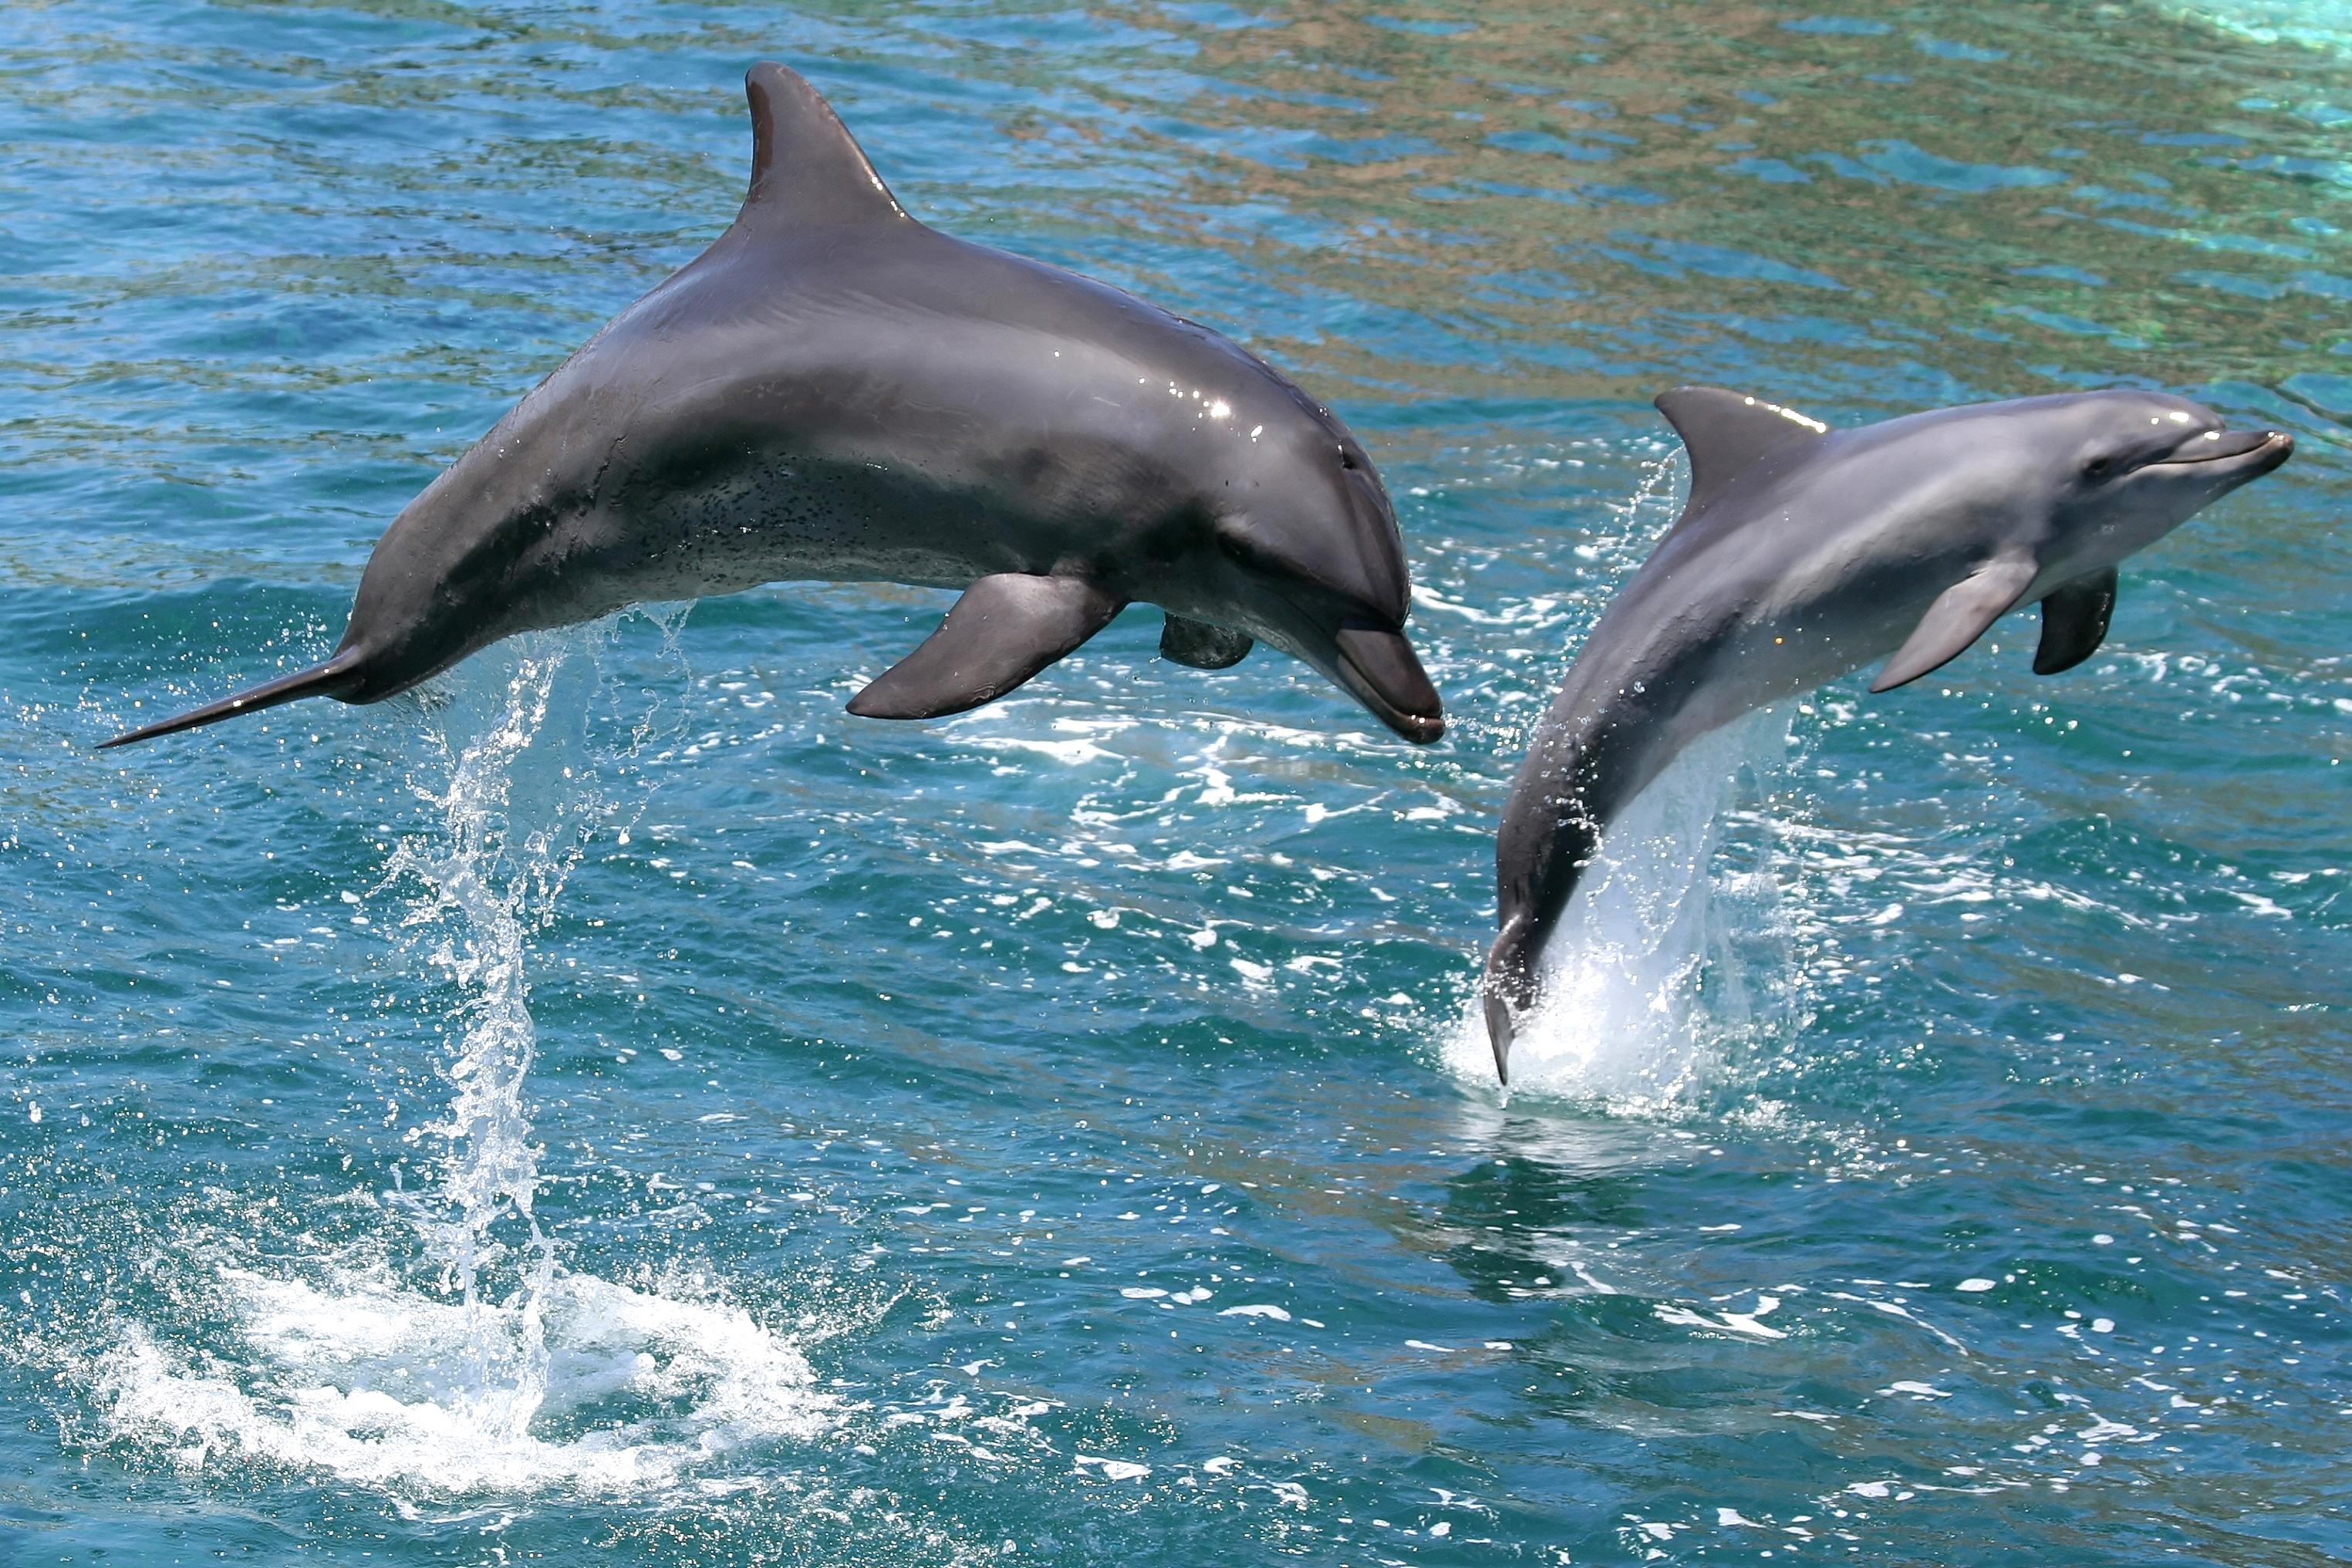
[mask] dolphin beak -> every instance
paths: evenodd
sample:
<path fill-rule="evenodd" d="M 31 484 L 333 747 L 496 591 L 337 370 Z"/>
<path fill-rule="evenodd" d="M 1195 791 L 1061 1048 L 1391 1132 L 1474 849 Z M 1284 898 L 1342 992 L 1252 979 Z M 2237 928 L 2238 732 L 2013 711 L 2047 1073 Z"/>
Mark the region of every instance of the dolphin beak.
<path fill-rule="evenodd" d="M 2154 466 L 2187 466 L 2259 454 L 2260 460 L 2249 465 L 2249 478 L 2265 474 L 2284 464 L 2293 454 L 2295 445 L 2290 434 L 2273 431 L 2252 432 L 2215 431 L 2189 440 Z"/>
<path fill-rule="evenodd" d="M 1342 685 L 1394 732 L 1418 745 L 1439 740 L 1444 730 L 1441 701 L 1409 642 L 1398 632 L 1355 624 L 1342 629 L 1335 636 L 1337 674 Z"/>

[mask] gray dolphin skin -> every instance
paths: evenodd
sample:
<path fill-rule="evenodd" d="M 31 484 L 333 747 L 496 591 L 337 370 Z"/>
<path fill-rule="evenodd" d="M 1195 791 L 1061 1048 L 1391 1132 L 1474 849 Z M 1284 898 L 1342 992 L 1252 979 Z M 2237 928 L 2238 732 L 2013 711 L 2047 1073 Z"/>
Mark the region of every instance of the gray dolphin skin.
<path fill-rule="evenodd" d="M 2229 433 L 2212 412 L 2179 396 L 2119 389 L 1943 409 L 1842 431 L 1772 403 L 1713 387 L 1682 387 L 1655 400 L 1684 441 L 1692 469 L 1689 500 L 1680 518 L 1598 622 L 1535 734 L 1507 804 L 1496 847 L 1500 932 L 1485 964 L 1484 1008 L 1499 1077 L 1507 1083 L 1515 1023 L 1535 1001 L 1538 959 L 1608 825 L 1690 742 L 1749 711 L 1885 659 L 1869 689 L 1884 693 L 1956 658 L 2006 612 L 2039 601 L 2042 619 L 2034 671 L 2053 674 L 2087 659 L 2105 637 L 2116 592 L 2116 566 L 2220 497 L 2287 461 L 2294 443 L 2282 432 Z"/>
<path fill-rule="evenodd" d="M 1399 532 L 1384 489 L 1360 444 L 1329 412 L 1234 342 L 1111 287 L 930 230 L 903 211 L 821 95 L 789 68 L 761 63 L 746 78 L 755 139 L 751 189 L 734 223 L 709 249 L 607 325 L 401 511 L 371 556 L 341 643 L 324 664 L 104 743 L 121 746 L 316 695 L 362 704 L 394 695 L 513 632 L 588 621 L 630 603 L 722 594 L 778 580 L 887 580 L 965 590 L 935 633 L 848 704 L 864 716 L 914 719 L 961 712 L 1002 695 L 1086 642 L 1132 601 L 1164 608 L 1163 654 L 1202 668 L 1229 666 L 1260 640 L 1304 659 L 1409 741 L 1433 742 L 1444 730 L 1439 700 L 1402 631 L 1410 593 Z"/>

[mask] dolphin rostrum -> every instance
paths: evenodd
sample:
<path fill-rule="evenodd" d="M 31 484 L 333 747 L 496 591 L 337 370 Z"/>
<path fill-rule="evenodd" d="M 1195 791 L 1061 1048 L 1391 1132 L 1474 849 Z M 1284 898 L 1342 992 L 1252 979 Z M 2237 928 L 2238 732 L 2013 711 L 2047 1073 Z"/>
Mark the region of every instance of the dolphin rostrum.
<path fill-rule="evenodd" d="M 2179 396 L 2118 389 L 1943 409 L 1843 431 L 1761 400 L 1711 387 L 1682 387 L 1656 399 L 1689 454 L 1691 490 L 1683 515 L 1598 621 L 1536 731 L 1507 801 L 1496 847 L 1500 932 L 1485 964 L 1484 1008 L 1499 1077 L 1507 1082 L 1514 1025 L 1536 998 L 1538 957 L 1609 823 L 1693 740 L 1748 712 L 1885 659 L 1869 689 L 1882 693 L 1928 674 L 1966 650 L 1998 617 L 2025 603 L 2042 605 L 2036 674 L 2056 674 L 2086 660 L 2104 640 L 2117 589 L 2116 565 L 2229 491 L 2281 465 L 2294 451 L 2284 433 L 2229 433 L 2212 412 Z"/>
<path fill-rule="evenodd" d="M 1410 592 L 1399 532 L 1385 492 L 1362 448 L 1328 411 L 1231 340 L 1108 285 L 932 231 L 902 210 L 822 96 L 796 73 L 770 62 L 746 78 L 755 140 L 751 187 L 735 222 L 709 249 L 607 324 L 403 510 L 373 549 L 341 643 L 325 663 L 105 743 L 124 745 L 316 695 L 364 704 L 399 694 L 506 635 L 593 619 L 632 602 L 721 594 L 782 579 L 889 580 L 965 590 L 931 637 L 856 695 L 851 713 L 916 719 L 966 710 L 1009 692 L 1096 634 L 1130 601 L 1166 610 L 1161 653 L 1178 663 L 1223 668 L 1262 640 L 1306 660 L 1410 741 L 1434 741 L 1444 728 L 1438 697 L 1402 632 Z"/>

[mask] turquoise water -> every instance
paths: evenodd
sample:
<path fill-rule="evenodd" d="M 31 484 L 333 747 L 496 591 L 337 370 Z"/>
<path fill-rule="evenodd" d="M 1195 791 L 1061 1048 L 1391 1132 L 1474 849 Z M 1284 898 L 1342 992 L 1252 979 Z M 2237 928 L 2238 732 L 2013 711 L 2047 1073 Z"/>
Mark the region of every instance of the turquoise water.
<path fill-rule="evenodd" d="M 2321 1563 L 2348 1554 L 2347 947 L 2352 719 L 2343 426 L 2352 409 L 2352 106 L 2340 6 L 1845 6 L 1837 13 L 1412 5 L 17 5 L 0 27 L 0 491 L 5 900 L 0 1561 L 752 1563 L 1879 1562 Z M 523 390 L 731 217 L 749 155 L 740 78 L 757 57 L 791 61 L 828 91 L 909 209 L 940 225 L 1124 283 L 1250 342 L 1343 412 L 1390 481 L 1422 593 L 1413 629 L 1454 719 L 1444 744 L 1416 751 L 1277 653 L 1211 675 L 1161 663 L 1143 609 L 1006 702 L 937 725 L 858 722 L 840 705 L 928 632 L 942 594 L 796 583 L 505 645 L 382 707 L 313 703 L 129 752 L 90 754 L 105 735 L 322 655 L 383 523 Z M 2298 435 L 2298 458 L 2130 563 L 2108 648 L 2063 678 L 2032 676 L 2023 621 L 1920 686 L 1873 699 L 1850 680 L 1702 747 L 1613 835 L 1506 1103 L 1471 1019 L 1497 812 L 1525 738 L 1583 631 L 1671 517 L 1681 467 L 1651 393 L 1717 380 L 1846 423 L 1957 401 L 2119 382 L 2167 385 Z"/>

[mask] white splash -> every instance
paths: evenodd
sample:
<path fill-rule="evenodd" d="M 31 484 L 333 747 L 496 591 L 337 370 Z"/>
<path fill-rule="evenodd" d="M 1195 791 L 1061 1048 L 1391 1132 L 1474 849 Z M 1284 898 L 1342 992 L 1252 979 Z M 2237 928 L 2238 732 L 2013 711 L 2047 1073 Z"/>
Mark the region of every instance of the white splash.
<path fill-rule="evenodd" d="M 1612 823 L 1543 956 L 1538 1006 L 1521 1023 L 1511 1054 L 1512 1094 L 1599 1099 L 1626 1111 L 1659 1107 L 1685 1099 L 1720 1061 L 1726 1044 L 1770 1023 L 1786 988 L 1786 957 L 1778 951 L 1777 887 L 1769 870 L 1743 870 L 1717 853 L 1743 773 L 1772 770 L 1787 752 L 1787 711 L 1767 708 L 1694 744 Z M 1447 1066 L 1468 1085 L 1493 1085 L 1495 1070 L 1480 1005 L 1476 998 L 1443 1045 Z"/>
<path fill-rule="evenodd" d="M 449 1497 L 488 1491 L 526 1494 L 562 1486 L 577 1491 L 633 1493 L 659 1489 L 730 1449 L 756 1442 L 810 1439 L 835 1423 L 835 1400 L 815 1391 L 806 1360 L 735 1306 L 634 1291 L 591 1277 L 559 1273 L 524 1307 L 439 1301 L 382 1273 L 332 1272 L 322 1285 L 224 1268 L 220 1280 L 245 1344 L 230 1358 L 174 1354 L 135 1327 L 100 1363 L 94 1394 L 118 1430 L 163 1438 L 184 1469 L 231 1458 L 328 1471 L 344 1480 Z M 488 1399 L 478 1380 L 486 1333 L 501 1343 L 504 1362 L 535 1367 L 530 1421 L 514 1420 L 522 1402 L 510 1387 Z"/>
<path fill-rule="evenodd" d="M 555 899 L 580 853 L 580 829 L 601 813 L 593 788 L 537 814 L 517 800 L 517 764 L 543 729 L 571 640 L 550 638 L 524 651 L 489 721 L 470 739 L 463 734 L 464 706 L 444 715 L 432 737 L 446 760 L 446 787 L 417 789 L 442 818 L 442 834 L 404 841 L 392 859 L 392 875 L 412 875 L 427 889 L 403 924 L 438 935 L 428 959 L 455 981 L 463 998 L 464 1033 L 448 1072 L 457 1091 L 445 1121 L 412 1131 L 447 1141 L 439 1192 L 403 1196 L 470 1320 L 471 1386 L 453 1392 L 463 1419 L 486 1433 L 514 1439 L 526 1432 L 545 1392 L 546 1354 L 540 1312 L 555 1268 L 554 1250 L 531 1213 L 538 1173 L 522 1091 L 537 1046 L 526 971 L 528 936 L 551 917 Z M 495 1332 L 483 1294 L 484 1269 L 509 1256 L 492 1228 L 509 1215 L 524 1228 L 514 1334 Z"/>
<path fill-rule="evenodd" d="M 539 1176 L 525 1090 L 537 1042 L 528 996 L 531 936 L 545 925 L 589 836 L 623 814 L 598 779 L 623 773 L 653 732 L 649 718 L 599 768 L 589 735 L 611 623 L 514 640 L 443 684 L 426 712 L 429 762 L 415 787 L 439 823 L 395 851 L 384 882 L 422 885 L 404 920 L 407 979 L 419 956 L 456 988 L 453 1097 L 445 1117 L 407 1135 L 439 1141 L 434 1186 L 384 1195 L 423 1243 L 422 1286 L 391 1265 L 330 1257 L 267 1273 L 218 1255 L 215 1304 L 241 1343 L 179 1352 L 133 1324 L 95 1366 L 95 1401 L 120 1431 L 163 1440 L 186 1467 L 230 1457 L 323 1469 L 344 1479 L 445 1496 L 566 1486 L 601 1491 L 654 1487 L 741 1443 L 812 1437 L 835 1419 L 801 1353 L 695 1281 L 642 1291 L 565 1270 L 533 1211 Z"/>

